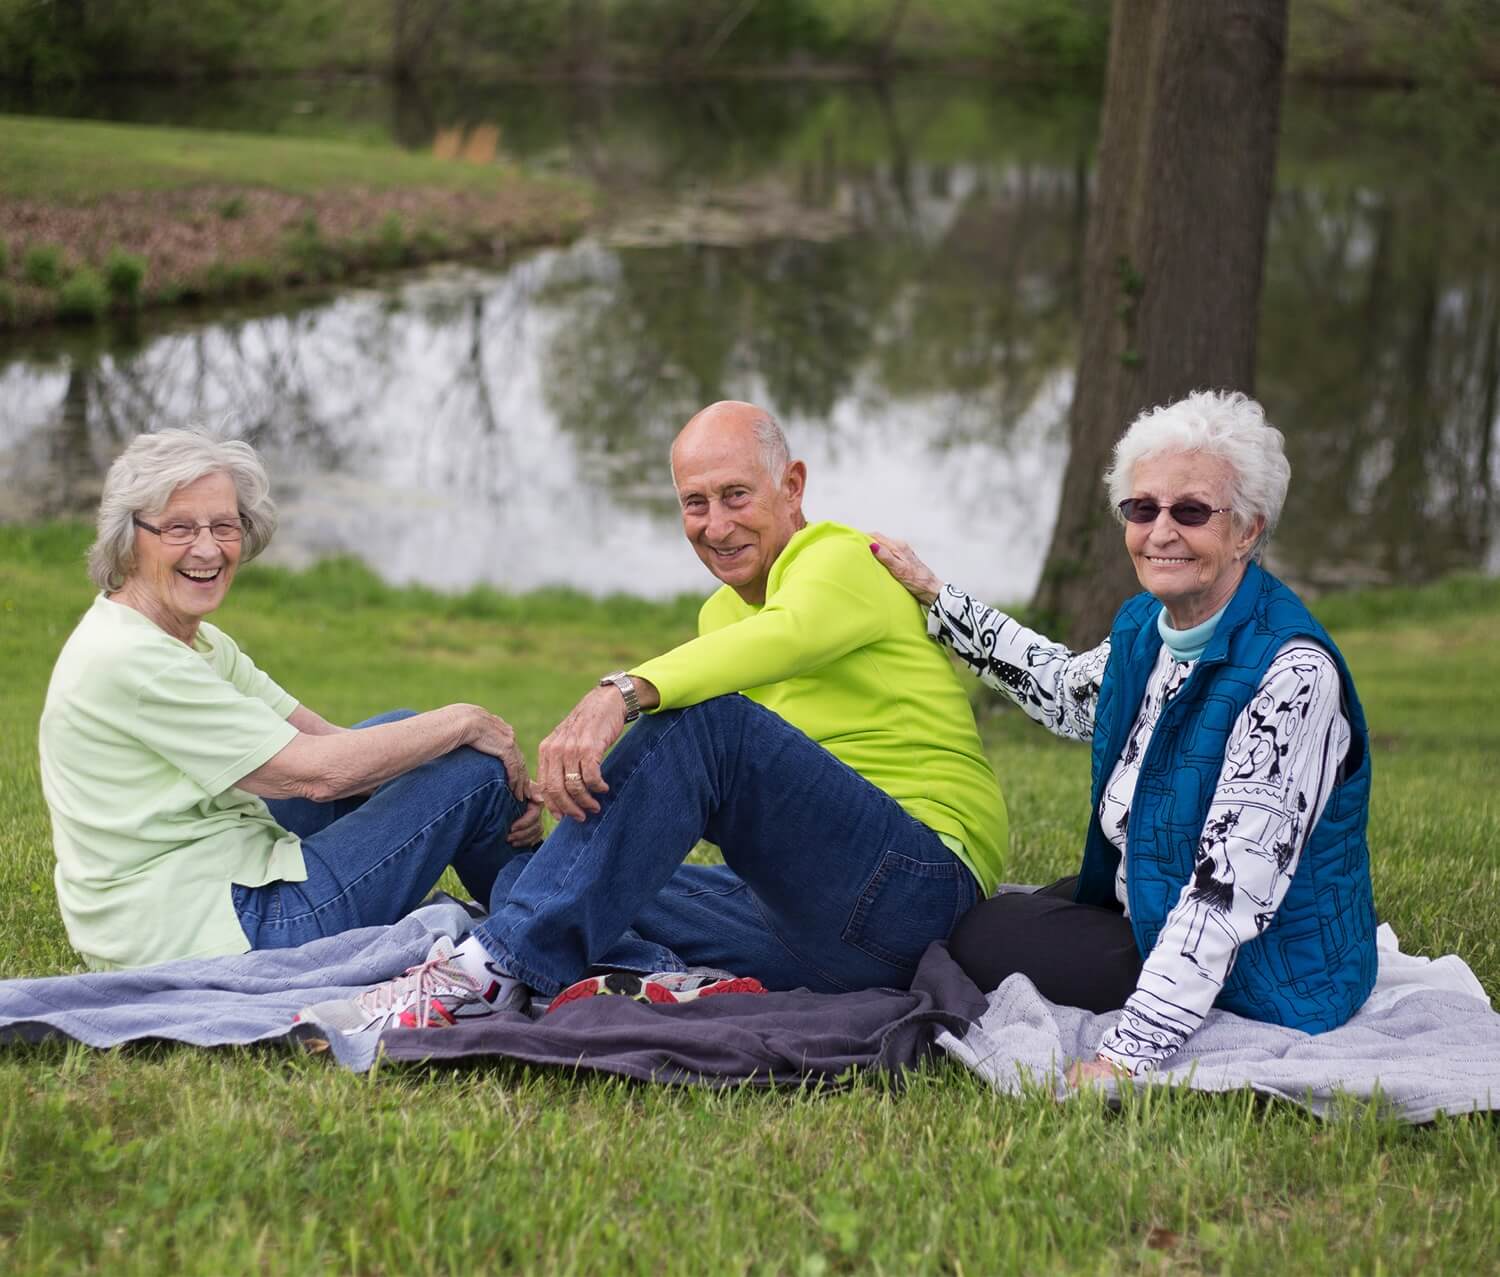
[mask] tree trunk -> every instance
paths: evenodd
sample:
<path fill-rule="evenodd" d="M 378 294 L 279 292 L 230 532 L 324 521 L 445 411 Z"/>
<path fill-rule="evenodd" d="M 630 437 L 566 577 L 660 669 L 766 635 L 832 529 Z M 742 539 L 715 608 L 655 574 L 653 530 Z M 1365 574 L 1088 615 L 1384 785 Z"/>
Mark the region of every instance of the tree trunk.
<path fill-rule="evenodd" d="M 429 63 L 435 34 L 449 16 L 450 0 L 392 0 L 392 75 L 397 83 L 408 83 L 416 80 Z"/>
<path fill-rule="evenodd" d="M 1095 185 L 1086 243 L 1079 365 L 1069 424 L 1071 448 L 1054 533 L 1034 602 L 1047 626 L 1080 647 L 1104 637 L 1120 601 L 1136 588 L 1118 527 L 1104 497 L 1101 480 L 1116 439 L 1140 411 L 1203 388 L 1252 390 L 1263 258 L 1274 173 L 1287 21 L 1287 0 L 1115 0 Z"/>

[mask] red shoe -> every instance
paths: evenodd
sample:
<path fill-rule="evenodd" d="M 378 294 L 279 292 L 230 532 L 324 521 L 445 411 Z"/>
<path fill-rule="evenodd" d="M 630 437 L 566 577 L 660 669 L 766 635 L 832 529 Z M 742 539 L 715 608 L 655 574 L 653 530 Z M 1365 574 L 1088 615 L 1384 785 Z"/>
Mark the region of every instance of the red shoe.
<path fill-rule="evenodd" d="M 686 973 L 659 973 L 644 975 L 626 972 L 612 972 L 606 974 L 587 977 L 562 990 L 546 1007 L 549 1013 L 568 1003 L 601 995 L 614 995 L 659 1005 L 679 1004 L 712 995 L 732 993 L 764 994 L 766 990 L 759 980 L 752 977 L 739 977 Z"/>

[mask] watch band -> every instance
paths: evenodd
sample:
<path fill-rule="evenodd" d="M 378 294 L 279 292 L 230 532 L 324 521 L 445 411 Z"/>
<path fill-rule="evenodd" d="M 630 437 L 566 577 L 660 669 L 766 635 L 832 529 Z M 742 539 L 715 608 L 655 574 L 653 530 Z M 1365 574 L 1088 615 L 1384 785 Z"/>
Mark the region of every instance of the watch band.
<path fill-rule="evenodd" d="M 641 712 L 638 694 L 633 680 L 623 671 L 615 671 L 600 677 L 599 686 L 614 686 L 620 693 L 624 701 L 625 709 L 625 723 L 630 723 L 639 717 Z"/>

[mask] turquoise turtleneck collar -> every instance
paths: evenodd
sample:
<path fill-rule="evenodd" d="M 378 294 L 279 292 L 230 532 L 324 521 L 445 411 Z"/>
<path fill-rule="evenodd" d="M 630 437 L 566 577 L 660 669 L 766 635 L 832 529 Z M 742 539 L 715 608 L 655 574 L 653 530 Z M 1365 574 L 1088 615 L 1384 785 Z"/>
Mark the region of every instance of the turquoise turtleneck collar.
<path fill-rule="evenodd" d="M 1157 626 L 1161 639 L 1175 660 L 1180 663 L 1192 662 L 1202 656 L 1228 606 L 1227 602 L 1224 607 L 1199 624 L 1184 630 L 1175 629 L 1171 624 L 1165 607 L 1159 612 Z"/>

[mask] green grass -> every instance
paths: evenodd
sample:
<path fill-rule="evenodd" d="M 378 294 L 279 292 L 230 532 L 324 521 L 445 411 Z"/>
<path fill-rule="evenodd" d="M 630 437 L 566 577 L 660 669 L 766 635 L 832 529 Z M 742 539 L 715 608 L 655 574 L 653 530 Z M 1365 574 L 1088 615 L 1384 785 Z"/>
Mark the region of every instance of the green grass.
<path fill-rule="evenodd" d="M 91 121 L 0 115 L 0 191 L 13 198 L 74 201 L 100 198 L 121 190 L 166 190 L 205 185 L 259 186 L 301 194 L 350 187 L 385 189 L 415 186 L 482 192 L 498 190 L 515 181 L 513 171 L 502 165 L 466 164 L 387 146 L 363 146 L 347 142 Z"/>
<path fill-rule="evenodd" d="M 1500 1145 L 1493 1120 L 1463 1117 L 1414 1131 L 1358 1106 L 1329 1121 L 1241 1096 L 1145 1095 L 1111 1115 L 1091 1098 L 1061 1109 L 1042 1097 L 998 1098 L 957 1066 L 936 1065 L 899 1090 L 873 1077 L 837 1093 L 667 1090 L 486 1062 L 463 1068 L 383 1067 L 364 1079 L 283 1050 L 212 1052 L 150 1046 L 101 1054 L 54 1044 L 0 1051 L 0 1271 L 23 1273 L 585 1272 L 948 1273 L 1034 1272 L 1491 1273 L 1500 1221 Z M 1500 809 L 1492 792 L 1500 743 L 1500 582 L 1459 579 L 1427 590 L 1331 598 L 1319 605 L 1354 668 L 1375 734 L 1376 796 L 1371 832 L 1378 906 L 1410 949 L 1464 955 L 1493 996 L 1500 988 L 1493 920 L 1500 906 Z M 347 721 L 399 702 L 419 708 L 464 698 L 497 708 L 533 746 L 598 673 L 689 634 L 695 606 L 552 593 L 517 599 L 482 590 L 458 598 L 384 586 L 357 565 L 333 562 L 299 575 L 251 566 L 218 619 L 282 682 L 328 716 Z M 81 570 L 86 530 L 58 525 L 0 533 L 0 973 L 35 974 L 73 967 L 52 896 L 50 845 L 35 763 L 35 728 L 52 659 L 90 595 Z M 1074 867 L 1086 801 L 1087 756 L 986 700 L 982 727 L 1012 810 L 1012 875 L 1035 881 Z"/>

